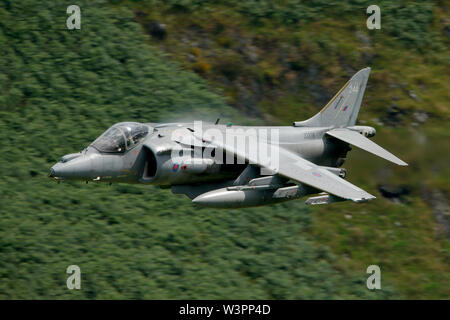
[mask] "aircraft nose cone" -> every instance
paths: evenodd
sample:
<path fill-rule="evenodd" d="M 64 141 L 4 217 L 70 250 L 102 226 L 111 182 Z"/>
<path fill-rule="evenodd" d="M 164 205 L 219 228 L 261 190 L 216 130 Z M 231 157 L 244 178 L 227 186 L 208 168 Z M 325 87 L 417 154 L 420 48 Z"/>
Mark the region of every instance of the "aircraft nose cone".
<path fill-rule="evenodd" d="M 51 167 L 49 175 L 50 177 L 54 177 L 61 178 L 66 177 L 70 174 L 72 170 L 70 170 L 69 166 L 66 165 L 62 163 L 58 163 Z"/>
<path fill-rule="evenodd" d="M 49 176 L 54 178 L 73 179 L 89 179 L 92 174 L 92 167 L 91 160 L 87 157 L 80 156 L 70 161 L 66 162 L 59 162 L 54 165 L 50 170 Z"/>

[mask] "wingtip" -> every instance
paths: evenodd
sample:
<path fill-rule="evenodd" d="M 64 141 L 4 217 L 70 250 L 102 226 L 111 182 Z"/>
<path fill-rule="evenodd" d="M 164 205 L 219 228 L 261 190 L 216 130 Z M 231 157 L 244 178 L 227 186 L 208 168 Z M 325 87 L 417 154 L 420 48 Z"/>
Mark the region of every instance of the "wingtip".
<path fill-rule="evenodd" d="M 397 161 L 395 163 L 400 166 L 408 166 L 408 163 L 405 162 L 400 159 L 397 159 Z"/>
<path fill-rule="evenodd" d="M 364 197 L 357 199 L 350 199 L 353 201 L 357 203 L 361 203 L 370 201 L 376 199 L 376 197 L 372 195 L 368 194 L 370 195 L 368 197 Z"/>

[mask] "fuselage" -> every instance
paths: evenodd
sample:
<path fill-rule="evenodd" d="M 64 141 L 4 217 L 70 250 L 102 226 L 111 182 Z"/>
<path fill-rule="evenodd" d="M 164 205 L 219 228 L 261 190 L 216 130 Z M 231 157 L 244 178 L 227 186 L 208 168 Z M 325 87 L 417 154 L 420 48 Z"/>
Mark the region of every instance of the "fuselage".
<path fill-rule="evenodd" d="M 79 153 L 67 155 L 51 168 L 50 176 L 60 180 L 67 179 L 106 182 L 143 183 L 165 186 L 188 184 L 235 179 L 249 163 L 244 159 L 240 159 L 205 141 L 200 137 L 207 135 L 223 139 L 233 135 L 238 143 L 244 143 L 248 147 L 255 143 L 248 137 L 253 137 L 269 145 L 275 144 L 321 166 L 338 167 L 343 164 L 349 145 L 323 136 L 329 128 L 317 128 L 282 126 L 245 126 L 223 125 L 200 122 L 193 123 L 167 123 L 163 124 L 151 123 L 120 123 L 113 126 L 84 150 Z"/>

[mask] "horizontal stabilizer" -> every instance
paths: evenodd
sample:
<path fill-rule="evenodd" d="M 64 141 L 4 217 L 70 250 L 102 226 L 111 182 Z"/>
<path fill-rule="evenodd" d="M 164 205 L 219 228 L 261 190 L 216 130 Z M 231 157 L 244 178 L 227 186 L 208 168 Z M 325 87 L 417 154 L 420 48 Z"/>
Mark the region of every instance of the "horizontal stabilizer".
<path fill-rule="evenodd" d="M 406 163 L 394 155 L 361 134 L 355 131 L 344 128 L 338 128 L 330 130 L 326 134 L 331 136 L 369 152 L 394 163 L 403 166 L 407 166 L 407 163 Z"/>

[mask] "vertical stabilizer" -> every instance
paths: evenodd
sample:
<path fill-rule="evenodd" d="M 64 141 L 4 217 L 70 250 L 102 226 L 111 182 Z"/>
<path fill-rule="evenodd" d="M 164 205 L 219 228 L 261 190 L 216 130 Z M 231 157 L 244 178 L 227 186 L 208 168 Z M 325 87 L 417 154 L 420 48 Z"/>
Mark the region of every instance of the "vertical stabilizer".
<path fill-rule="evenodd" d="M 368 67 L 357 72 L 339 91 L 325 106 L 321 111 L 311 118 L 307 120 L 299 122 L 294 122 L 294 126 L 317 127 L 345 127 L 355 125 L 368 79 L 371 69 Z"/>

